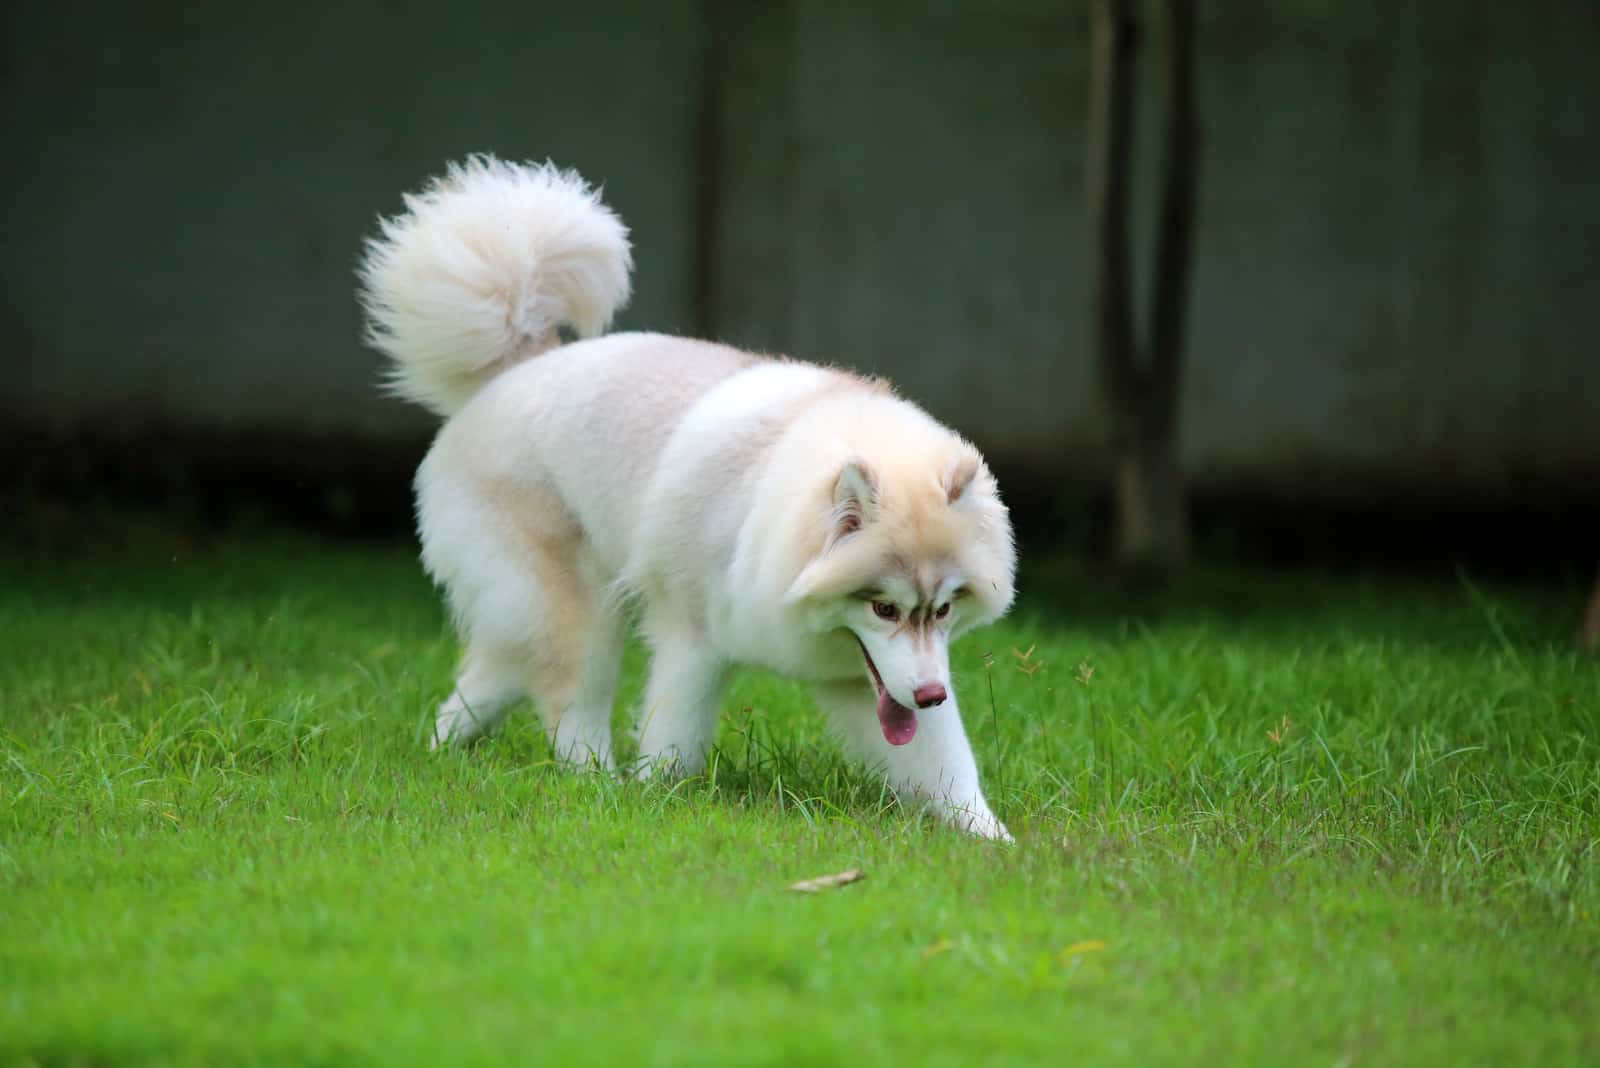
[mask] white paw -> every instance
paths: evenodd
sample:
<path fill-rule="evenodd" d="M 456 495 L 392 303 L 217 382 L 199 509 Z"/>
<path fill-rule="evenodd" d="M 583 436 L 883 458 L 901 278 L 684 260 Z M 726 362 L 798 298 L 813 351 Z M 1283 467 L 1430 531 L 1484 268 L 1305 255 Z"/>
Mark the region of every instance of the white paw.
<path fill-rule="evenodd" d="M 674 763 L 669 759 L 638 756 L 626 770 L 635 781 L 646 782 L 657 779 L 671 780 L 676 777 L 676 768 Z"/>
<path fill-rule="evenodd" d="M 616 770 L 616 765 L 609 749 L 601 750 L 575 747 L 565 751 L 557 750 L 556 755 L 561 762 L 569 768 L 578 772 L 592 772 L 600 774 L 610 774 Z"/>
<path fill-rule="evenodd" d="M 673 781 L 694 777 L 704 771 L 706 764 L 705 756 L 686 757 L 674 746 L 662 753 L 647 755 L 641 753 L 635 760 L 631 769 L 632 777 L 639 781 L 658 779 Z"/>
<path fill-rule="evenodd" d="M 982 838 L 1010 843 L 1015 841 L 1002 822 L 986 807 L 974 809 L 955 809 L 950 812 L 949 819 L 952 825 L 961 830 Z"/>
<path fill-rule="evenodd" d="M 435 751 L 448 747 L 464 739 L 460 732 L 460 725 L 454 716 L 441 716 L 436 722 L 428 741 L 428 750 Z"/>

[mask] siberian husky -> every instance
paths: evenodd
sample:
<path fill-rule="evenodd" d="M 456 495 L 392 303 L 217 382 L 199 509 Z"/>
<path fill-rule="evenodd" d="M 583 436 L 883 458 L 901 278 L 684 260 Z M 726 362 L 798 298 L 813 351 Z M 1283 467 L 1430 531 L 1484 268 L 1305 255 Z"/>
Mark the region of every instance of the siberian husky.
<path fill-rule="evenodd" d="M 575 763 L 614 768 L 611 722 L 625 628 L 634 619 L 653 656 L 637 737 L 642 771 L 693 774 L 705 765 L 717 718 L 720 688 L 729 665 L 755 664 L 808 681 L 844 743 L 886 773 L 898 795 L 979 836 L 1010 839 L 984 798 L 953 693 L 948 643 L 1002 615 L 1013 602 L 1015 555 L 1008 514 L 978 450 L 881 382 L 837 369 L 649 332 L 599 336 L 631 293 L 629 231 L 575 172 L 472 156 L 413 196 L 367 245 L 359 274 L 369 343 L 392 360 L 392 389 L 446 418 L 415 480 L 423 563 L 446 593 L 465 649 L 453 692 L 438 709 L 433 744 L 461 744 L 495 725 L 516 701 L 530 695 L 541 710 L 558 756 Z"/>

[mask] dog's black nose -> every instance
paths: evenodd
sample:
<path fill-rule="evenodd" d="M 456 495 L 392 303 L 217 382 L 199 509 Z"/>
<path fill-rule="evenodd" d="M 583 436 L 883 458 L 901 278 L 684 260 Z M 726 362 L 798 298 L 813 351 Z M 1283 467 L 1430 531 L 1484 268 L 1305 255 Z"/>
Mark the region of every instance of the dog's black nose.
<path fill-rule="evenodd" d="M 929 683 L 915 688 L 913 696 L 918 708 L 925 709 L 943 703 L 947 698 L 947 692 L 944 686 L 938 683 Z"/>

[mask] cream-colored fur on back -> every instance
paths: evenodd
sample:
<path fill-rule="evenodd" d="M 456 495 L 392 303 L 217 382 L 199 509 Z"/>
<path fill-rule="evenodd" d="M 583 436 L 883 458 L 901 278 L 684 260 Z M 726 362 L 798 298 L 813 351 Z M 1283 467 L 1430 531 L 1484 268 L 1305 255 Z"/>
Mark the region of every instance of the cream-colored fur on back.
<path fill-rule="evenodd" d="M 462 742 L 494 724 L 518 697 L 534 696 L 562 757 L 612 766 L 610 720 L 626 617 L 635 616 L 654 657 L 638 734 L 644 766 L 698 770 L 711 742 L 721 681 L 728 665 L 751 662 L 812 681 L 841 735 L 870 761 L 883 766 L 897 789 L 977 834 L 1006 836 L 983 797 L 953 697 L 922 711 L 914 740 L 891 742 L 874 709 L 889 699 L 909 710 L 919 687 L 951 690 L 945 643 L 1004 612 L 1012 601 L 1015 560 L 1007 514 L 975 448 L 885 386 L 840 370 L 754 355 L 721 345 L 651 334 L 621 334 L 558 345 L 557 326 L 598 331 L 629 292 L 626 230 L 575 175 L 480 157 L 450 171 L 371 242 L 361 276 L 373 343 L 393 359 L 398 390 L 450 416 L 416 477 L 423 562 L 448 595 L 466 650 L 455 691 L 439 710 L 436 742 Z M 866 590 L 901 599 L 927 623 L 919 637 L 872 622 Z M 862 649 L 882 679 L 878 704 Z"/>

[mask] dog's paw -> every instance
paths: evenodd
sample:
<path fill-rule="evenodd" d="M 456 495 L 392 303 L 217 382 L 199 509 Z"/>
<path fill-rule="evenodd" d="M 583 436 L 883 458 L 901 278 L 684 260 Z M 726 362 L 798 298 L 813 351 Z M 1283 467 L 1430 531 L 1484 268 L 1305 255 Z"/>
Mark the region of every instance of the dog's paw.
<path fill-rule="evenodd" d="M 640 782 L 655 780 L 674 782 L 699 775 L 704 771 L 706 764 L 705 757 L 685 757 L 674 748 L 662 754 L 649 755 L 640 754 L 624 771 L 626 775 Z"/>
<path fill-rule="evenodd" d="M 986 820 L 975 821 L 973 825 L 966 828 L 971 834 L 987 839 L 1007 843 L 1014 843 L 1015 839 L 1001 822 L 991 814 Z"/>
<path fill-rule="evenodd" d="M 949 822 L 955 827 L 965 832 L 982 838 L 1009 843 L 1016 841 L 1004 825 L 987 807 L 975 809 L 953 809 L 949 815 Z"/>
<path fill-rule="evenodd" d="M 448 749 L 462 744 L 465 740 L 454 719 L 440 718 L 428 735 L 427 748 L 430 752 Z"/>

